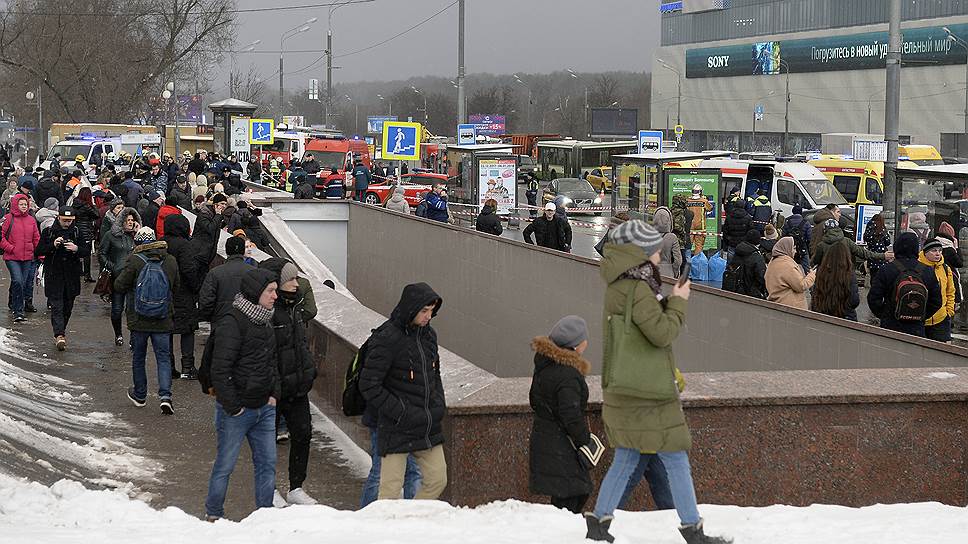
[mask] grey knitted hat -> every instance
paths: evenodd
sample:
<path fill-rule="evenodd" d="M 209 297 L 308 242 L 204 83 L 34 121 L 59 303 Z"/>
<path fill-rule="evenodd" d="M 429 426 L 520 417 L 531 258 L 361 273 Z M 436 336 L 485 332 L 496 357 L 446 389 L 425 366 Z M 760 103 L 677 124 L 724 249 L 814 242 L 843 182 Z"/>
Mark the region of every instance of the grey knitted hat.
<path fill-rule="evenodd" d="M 609 232 L 608 236 L 609 242 L 616 244 L 632 244 L 642 248 L 648 257 L 660 249 L 662 242 L 662 235 L 652 226 L 642 220 L 630 220 L 623 223 Z"/>
<path fill-rule="evenodd" d="M 549 338 L 558 346 L 564 348 L 573 349 L 587 339 L 587 325 L 584 319 L 575 315 L 569 315 L 559 320 L 554 326 L 549 334 Z"/>

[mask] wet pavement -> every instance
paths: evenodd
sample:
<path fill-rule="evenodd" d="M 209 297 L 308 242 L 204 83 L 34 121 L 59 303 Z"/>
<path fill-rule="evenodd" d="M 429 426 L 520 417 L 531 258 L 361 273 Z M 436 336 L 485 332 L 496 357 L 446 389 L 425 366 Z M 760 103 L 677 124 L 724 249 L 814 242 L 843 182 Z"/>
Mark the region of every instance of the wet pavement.
<path fill-rule="evenodd" d="M 0 471 L 49 485 L 62 478 L 76 479 L 93 488 L 120 488 L 149 501 L 156 509 L 174 505 L 193 515 L 203 516 L 207 485 L 215 453 L 214 400 L 202 392 L 197 381 L 175 380 L 173 386 L 174 416 L 164 416 L 158 408 L 156 367 L 150 349 L 147 363 L 149 398 L 145 408 L 136 408 L 125 396 L 132 383 L 129 346 L 115 347 L 109 315 L 110 305 L 89 294 L 78 297 L 68 331 L 68 351 L 56 352 L 41 288 L 33 297 L 40 312 L 28 315 L 28 322 L 15 324 L 5 311 L 0 319 Z M 364 453 L 343 445 L 349 442 L 317 411 L 308 476 L 303 488 L 320 502 L 341 509 L 357 509 L 365 471 L 369 468 Z M 254 509 L 252 463 L 248 447 L 244 445 L 229 487 L 225 508 L 228 519 L 241 519 Z M 284 495 L 288 490 L 288 446 L 278 445 L 277 483 Z M 196 357 L 200 359 L 205 334 L 196 335 Z M 6 274 L 0 282 L 0 296 L 5 297 L 9 280 Z M 93 284 L 84 284 L 82 290 L 89 293 Z"/>

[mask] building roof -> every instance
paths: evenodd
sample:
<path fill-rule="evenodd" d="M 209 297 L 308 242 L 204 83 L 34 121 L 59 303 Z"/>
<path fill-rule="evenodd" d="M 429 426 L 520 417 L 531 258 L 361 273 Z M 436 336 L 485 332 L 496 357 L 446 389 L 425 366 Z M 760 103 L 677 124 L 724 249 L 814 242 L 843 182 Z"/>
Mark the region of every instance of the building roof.
<path fill-rule="evenodd" d="M 209 109 L 250 109 L 254 110 L 258 108 L 258 105 L 237 99 L 232 98 L 228 98 L 208 105 Z"/>

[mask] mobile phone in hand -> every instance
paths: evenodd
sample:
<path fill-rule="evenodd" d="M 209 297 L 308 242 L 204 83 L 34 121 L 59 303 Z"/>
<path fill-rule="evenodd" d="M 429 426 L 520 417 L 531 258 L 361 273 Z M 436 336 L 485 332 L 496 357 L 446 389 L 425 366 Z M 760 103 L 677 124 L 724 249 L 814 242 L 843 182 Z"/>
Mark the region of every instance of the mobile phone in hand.
<path fill-rule="evenodd" d="M 685 284 L 687 280 L 688 281 L 691 270 L 691 261 L 686 261 L 683 265 L 679 276 L 678 285 L 681 286 Z"/>

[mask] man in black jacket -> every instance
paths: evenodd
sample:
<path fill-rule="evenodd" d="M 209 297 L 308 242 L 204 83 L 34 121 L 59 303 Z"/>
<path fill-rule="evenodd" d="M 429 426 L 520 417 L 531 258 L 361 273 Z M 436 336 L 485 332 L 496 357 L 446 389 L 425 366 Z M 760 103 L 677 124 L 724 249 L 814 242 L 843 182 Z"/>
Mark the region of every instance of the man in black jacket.
<path fill-rule="evenodd" d="M 766 266 L 764 257 L 759 250 L 761 238 L 759 231 L 755 228 L 750 228 L 744 240 L 737 245 L 735 255 L 728 266 L 724 279 L 723 289 L 728 290 L 741 294 L 757 298 L 765 299 L 768 293 L 766 288 L 765 279 Z M 739 268 L 736 273 L 740 280 L 734 285 L 730 285 L 727 276 L 733 268 Z"/>
<path fill-rule="evenodd" d="M 532 222 L 523 232 L 524 241 L 529 244 L 535 244 L 539 246 L 566 252 L 571 250 L 568 238 L 568 229 L 567 221 L 556 215 L 556 205 L 550 201 L 545 207 L 543 215 Z M 534 233 L 534 240 L 531 239 Z"/>
<path fill-rule="evenodd" d="M 366 400 L 367 407 L 376 412 L 381 466 L 379 499 L 398 499 L 403 486 L 408 454 L 413 454 L 422 473 L 423 483 L 415 498 L 433 500 L 439 497 L 447 483 L 446 463 L 444 457 L 442 423 L 446 407 L 441 377 L 436 333 L 429 323 L 442 305 L 442 300 L 425 282 L 406 286 L 388 321 L 373 333 L 360 377 L 360 391 Z"/>
<path fill-rule="evenodd" d="M 317 373 L 315 363 L 309 350 L 305 323 L 302 317 L 302 309 L 305 304 L 305 297 L 300 294 L 298 279 L 298 270 L 293 263 L 281 258 L 270 258 L 260 263 L 259 268 L 268 270 L 277 276 L 279 288 L 272 321 L 276 345 L 276 356 L 281 384 L 281 396 L 277 405 L 277 428 L 280 418 L 285 419 L 290 438 L 289 457 L 289 490 L 285 500 L 290 504 L 318 504 L 302 487 L 306 477 L 312 430 L 311 417 L 308 396 Z"/>
<path fill-rule="evenodd" d="M 188 219 L 183 214 L 172 214 L 164 219 L 164 234 L 163 239 L 167 244 L 167 253 L 175 259 L 178 269 L 179 284 L 172 291 L 172 301 L 174 309 L 172 333 L 172 350 L 171 348 L 173 376 L 192 380 L 197 378 L 197 371 L 195 365 L 195 332 L 198 328 L 197 296 L 202 280 L 196 273 L 190 241 L 190 227 Z M 174 355 L 173 342 L 175 334 L 179 335 L 181 373 L 174 371 Z"/>
<path fill-rule="evenodd" d="M 727 205 L 726 216 L 723 226 L 723 240 L 727 255 L 727 260 L 731 260 L 736 251 L 736 247 L 745 239 L 747 233 L 751 228 L 751 223 L 752 219 L 746 211 L 741 201 Z"/>
<path fill-rule="evenodd" d="M 210 368 L 211 387 L 216 398 L 217 455 L 214 462 L 205 505 L 208 520 L 213 521 L 224 516 L 224 501 L 230 476 L 235 466 L 242 441 L 247 438 L 252 452 L 255 480 L 255 500 L 257 508 L 272 507 L 275 484 L 276 449 L 275 440 L 276 400 L 280 397 L 280 383 L 275 358 L 275 344 L 272 321 L 277 285 L 274 274 L 266 270 L 251 269 L 242 277 L 241 291 L 235 298 L 231 311 L 212 326 L 215 347 Z"/>
<path fill-rule="evenodd" d="M 244 261 L 245 241 L 239 237 L 231 236 L 225 241 L 226 262 L 212 269 L 204 278 L 198 295 L 199 321 L 207 321 L 214 324 L 231 311 L 235 296 L 240 291 L 242 276 L 254 267 Z"/>
<path fill-rule="evenodd" d="M 503 233 L 503 228 L 501 224 L 501 218 L 496 214 L 497 203 L 495 199 L 487 199 L 479 215 L 476 220 L 476 229 L 477 231 L 499 236 Z"/>
<path fill-rule="evenodd" d="M 902 269 L 917 273 L 927 288 L 928 293 L 925 317 L 933 316 L 942 306 L 943 302 L 940 285 L 933 270 L 917 261 L 920 252 L 918 236 L 912 232 L 905 232 L 898 237 L 894 245 L 895 262 L 882 266 L 873 279 L 867 298 L 870 311 L 880 319 L 881 328 L 923 337 L 925 336 L 925 321 L 900 321 L 895 318 L 895 285 Z"/>
<path fill-rule="evenodd" d="M 91 242 L 83 239 L 74 223 L 75 219 L 75 211 L 70 207 L 65 206 L 60 209 L 58 220 L 41 233 L 40 241 L 35 250 L 35 257 L 44 257 L 44 270 L 45 292 L 50 310 L 50 316 L 56 347 L 60 352 L 66 349 L 66 328 L 71 316 L 75 298 L 80 294 L 80 277 L 82 273 L 81 259 L 90 255 Z"/>

